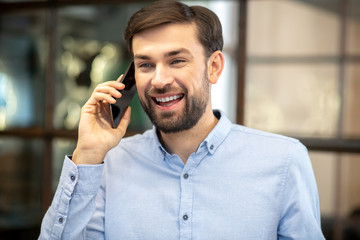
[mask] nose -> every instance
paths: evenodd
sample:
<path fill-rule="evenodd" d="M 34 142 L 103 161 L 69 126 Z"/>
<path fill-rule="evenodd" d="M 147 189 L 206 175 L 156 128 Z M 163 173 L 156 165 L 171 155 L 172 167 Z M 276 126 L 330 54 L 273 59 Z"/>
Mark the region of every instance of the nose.
<path fill-rule="evenodd" d="M 155 69 L 153 78 L 152 79 L 152 86 L 159 89 L 162 89 L 168 85 L 170 85 L 174 82 L 174 78 L 171 75 L 169 70 L 166 66 L 159 64 L 158 64 Z"/>

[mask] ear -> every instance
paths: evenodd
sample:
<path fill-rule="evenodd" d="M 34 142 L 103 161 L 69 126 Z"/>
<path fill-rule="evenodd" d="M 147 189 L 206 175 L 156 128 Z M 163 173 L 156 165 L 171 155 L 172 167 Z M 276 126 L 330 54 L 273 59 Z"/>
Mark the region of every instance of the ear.
<path fill-rule="evenodd" d="M 220 76 L 223 70 L 224 66 L 224 58 L 222 52 L 219 50 L 217 50 L 209 57 L 208 62 L 208 67 L 209 81 L 211 84 L 215 84 Z"/>

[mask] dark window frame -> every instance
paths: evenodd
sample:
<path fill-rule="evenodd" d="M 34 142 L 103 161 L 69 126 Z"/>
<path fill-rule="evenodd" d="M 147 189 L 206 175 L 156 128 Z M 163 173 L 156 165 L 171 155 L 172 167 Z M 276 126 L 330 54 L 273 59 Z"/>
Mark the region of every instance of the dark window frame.
<path fill-rule="evenodd" d="M 107 0 L 99 2 L 94 0 L 89 1 L 73 0 L 47 0 L 47 1 L 17 2 L 0 2 L 0 8 L 2 13 L 9 13 L 32 9 L 46 9 L 48 15 L 47 32 L 49 39 L 48 63 L 46 67 L 44 100 L 45 102 L 45 122 L 44 127 L 13 129 L 9 129 L 0 131 L 0 138 L 15 137 L 26 139 L 31 138 L 39 138 L 43 140 L 45 144 L 42 171 L 43 176 L 42 209 L 43 215 L 51 203 L 53 195 L 52 190 L 52 172 L 48 169 L 52 169 L 52 155 L 53 153 L 52 144 L 55 139 L 61 138 L 77 140 L 77 130 L 58 130 L 53 128 L 54 90 L 55 66 L 57 40 L 57 11 L 58 7 L 81 5 L 114 4 L 129 3 L 134 1 L 128 0 Z M 237 86 L 237 106 L 236 117 L 238 125 L 244 123 L 245 88 L 246 66 L 247 62 L 253 60 L 247 58 L 246 49 L 247 19 L 247 4 L 249 0 L 240 0 L 239 9 L 238 31 L 237 62 L 238 71 Z M 318 58 L 310 59 L 310 61 L 338 61 L 340 69 L 339 73 L 340 93 L 341 98 L 344 99 L 345 68 L 347 63 L 352 62 L 360 63 L 360 56 L 356 55 L 348 55 L 346 52 L 346 39 L 347 21 L 349 13 L 350 0 L 339 0 L 339 12 L 341 17 L 340 46 L 340 56 L 335 59 L 322 59 Z M 299 138 L 306 146 L 310 151 L 321 151 L 339 153 L 360 153 L 360 138 L 349 139 L 344 138 L 339 134 L 334 138 L 329 139 L 319 138 Z M 277 61 L 295 61 L 293 62 L 309 61 L 309 59 L 284 59 L 275 57 L 268 59 L 260 59 L 260 61 L 276 62 Z M 339 127 L 341 127 L 342 121 L 342 113 L 340 113 Z M 136 133 L 128 131 L 127 135 L 132 135 Z M 137 1 L 145 3 L 151 1 Z"/>

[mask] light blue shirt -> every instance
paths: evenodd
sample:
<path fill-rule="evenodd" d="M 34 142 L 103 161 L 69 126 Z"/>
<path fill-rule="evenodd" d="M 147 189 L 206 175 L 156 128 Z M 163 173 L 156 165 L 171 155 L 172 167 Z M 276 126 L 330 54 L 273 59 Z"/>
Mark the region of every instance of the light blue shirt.
<path fill-rule="evenodd" d="M 153 240 L 192 239 L 196 240 L 243 239 L 247 240 L 296 239 L 312 240 L 324 239 L 321 231 L 318 194 L 311 163 L 306 149 L 298 140 L 255 130 L 231 123 L 223 113 L 215 112 L 221 120 L 184 165 L 179 156 L 167 152 L 160 143 L 154 128 L 142 134 L 121 140 L 120 144 L 109 152 L 101 165 L 76 165 L 66 156 L 59 185 L 50 208 L 43 220 L 40 239 L 102 239 Z"/>

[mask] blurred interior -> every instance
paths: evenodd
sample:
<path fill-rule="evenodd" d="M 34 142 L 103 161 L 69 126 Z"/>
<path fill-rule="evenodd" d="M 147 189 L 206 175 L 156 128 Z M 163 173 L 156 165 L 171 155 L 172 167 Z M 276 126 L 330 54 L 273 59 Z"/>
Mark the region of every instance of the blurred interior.
<path fill-rule="evenodd" d="M 223 110 L 233 122 L 255 128 L 298 138 L 308 147 L 319 190 L 323 232 L 327 239 L 343 240 L 360 239 L 360 26 L 360 0 L 204 0 L 200 1 L 182 1 L 191 5 L 204 5 L 217 13 L 222 23 L 225 43 L 224 51 L 226 64 L 222 77 L 212 90 L 212 101 L 215 108 Z M 96 85 L 102 82 L 115 79 L 125 70 L 130 60 L 122 35 L 129 17 L 141 7 L 147 5 L 150 1 L 107 0 L 103 1 L 35 0 L 0 0 L 0 239 L 37 239 L 41 220 L 50 203 L 58 182 L 64 156 L 72 153 L 76 145 L 77 129 L 81 108 Z M 152 127 L 140 105 L 135 97 L 132 104 L 132 120 L 127 135 L 133 135 Z"/>

